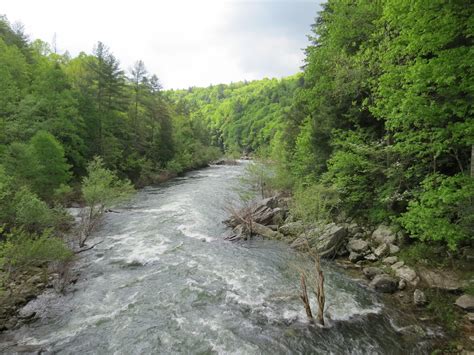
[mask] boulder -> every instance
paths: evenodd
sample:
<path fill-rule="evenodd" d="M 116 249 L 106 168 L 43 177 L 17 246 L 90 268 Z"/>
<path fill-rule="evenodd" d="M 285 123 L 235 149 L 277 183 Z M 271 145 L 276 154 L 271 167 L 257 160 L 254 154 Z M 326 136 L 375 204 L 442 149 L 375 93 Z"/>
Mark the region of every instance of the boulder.
<path fill-rule="evenodd" d="M 305 228 L 304 227 L 303 223 L 300 221 L 295 221 L 297 222 L 292 222 L 286 223 L 279 228 L 279 232 L 283 234 L 284 235 L 294 236 L 298 236 L 303 233 Z"/>
<path fill-rule="evenodd" d="M 420 279 L 414 270 L 407 266 L 402 266 L 402 267 L 395 269 L 395 274 L 401 279 L 403 279 L 407 281 L 407 283 L 413 286 L 417 286 L 420 280 Z"/>
<path fill-rule="evenodd" d="M 277 238 L 279 234 L 278 232 L 274 231 L 270 228 L 258 223 L 252 223 L 252 233 L 255 234 L 259 235 L 266 238 Z"/>
<path fill-rule="evenodd" d="M 406 288 L 407 284 L 406 280 L 402 279 L 400 279 L 398 285 L 398 289 L 400 290 L 404 290 Z"/>
<path fill-rule="evenodd" d="M 363 274 L 370 280 L 371 280 L 377 275 L 383 274 L 384 273 L 382 269 L 375 267 L 367 267 L 363 269 Z"/>
<path fill-rule="evenodd" d="M 328 258 L 335 256 L 339 250 L 345 243 L 345 239 L 347 235 L 347 230 L 345 227 L 336 225 L 335 223 L 331 223 L 322 228 L 322 233 L 320 228 L 316 228 L 312 230 L 309 234 L 310 239 L 314 241 L 314 246 L 318 251 L 320 256 Z"/>
<path fill-rule="evenodd" d="M 403 261 L 399 261 L 395 263 L 390 267 L 394 270 L 398 269 L 399 268 L 404 266 L 404 262 Z"/>
<path fill-rule="evenodd" d="M 390 244 L 389 247 L 389 254 L 392 255 L 397 254 L 400 250 L 400 249 L 397 245 L 393 244 Z"/>
<path fill-rule="evenodd" d="M 395 256 L 391 256 L 384 258 L 382 261 L 384 264 L 391 265 L 395 264 L 398 260 L 399 259 Z"/>
<path fill-rule="evenodd" d="M 466 294 L 460 296 L 455 302 L 456 305 L 466 311 L 470 311 L 468 312 L 474 311 L 474 296 Z"/>
<path fill-rule="evenodd" d="M 375 276 L 373 280 L 371 281 L 370 286 L 376 290 L 376 291 L 384 293 L 394 293 L 398 288 L 398 279 L 395 278 L 391 276 L 384 274 L 380 274 Z"/>
<path fill-rule="evenodd" d="M 373 240 L 378 244 L 387 243 L 385 244 L 390 244 L 394 243 L 396 239 L 396 235 L 388 226 L 384 225 L 380 225 L 372 234 L 372 240 Z"/>
<path fill-rule="evenodd" d="M 419 270 L 419 274 L 421 278 L 430 288 L 439 289 L 454 293 L 461 292 L 463 288 L 467 286 L 467 282 L 462 282 L 455 273 L 447 271 L 441 270 L 432 270 L 423 268 Z"/>
<path fill-rule="evenodd" d="M 374 255 L 378 258 L 382 258 L 383 257 L 389 253 L 389 248 L 387 244 L 383 243 L 382 243 L 373 251 Z"/>
<path fill-rule="evenodd" d="M 378 260 L 378 258 L 372 253 L 369 254 L 364 256 L 365 261 L 366 260 L 371 261 L 373 262 Z"/>
<path fill-rule="evenodd" d="M 422 306 L 426 304 L 427 302 L 426 296 L 423 291 L 422 291 L 419 289 L 415 289 L 414 293 L 413 294 L 413 300 L 414 304 L 418 306 Z"/>
<path fill-rule="evenodd" d="M 369 248 L 369 244 L 364 240 L 360 239 L 350 239 L 348 242 L 347 246 L 347 250 L 350 252 L 361 253 L 367 252 Z"/>

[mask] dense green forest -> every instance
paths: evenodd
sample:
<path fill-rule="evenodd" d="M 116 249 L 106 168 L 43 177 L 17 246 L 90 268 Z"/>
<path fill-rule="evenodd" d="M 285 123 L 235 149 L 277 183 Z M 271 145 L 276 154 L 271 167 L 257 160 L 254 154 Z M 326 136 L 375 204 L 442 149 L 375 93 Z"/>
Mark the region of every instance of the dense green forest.
<path fill-rule="evenodd" d="M 10 266 L 20 260 L 36 264 L 68 254 L 58 236 L 67 228 L 70 220 L 62 207 L 72 201 L 86 202 L 91 208 L 91 218 L 96 207 L 102 210 L 111 192 L 121 196 L 121 190 L 130 190 L 129 179 L 137 186 L 158 182 L 168 175 L 203 166 L 220 155 L 218 148 L 210 146 L 210 131 L 198 117 L 191 117 L 163 95 L 158 77 L 148 73 L 143 62 L 139 60 L 127 73 L 122 69 L 118 60 L 103 43 L 97 42 L 92 54 L 80 53 L 76 58 L 67 54 L 59 55 L 46 43 L 39 40 L 30 41 L 21 28 L 10 24 L 6 17 L 0 17 L 0 231 L 3 239 L 9 240 L 0 247 L 0 262 Z M 23 252 L 31 259 L 20 257 Z"/>
<path fill-rule="evenodd" d="M 474 52 L 472 45 L 474 32 L 473 5 L 465 1 L 424 1 L 410 2 L 398 0 L 376 1 L 364 0 L 353 2 L 333 0 L 324 5 L 312 28 L 302 75 L 280 80 L 266 80 L 177 91 L 168 95 L 185 106 L 192 116 L 208 122 L 213 131 L 214 142 L 219 142 L 228 151 L 258 151 L 270 158 L 277 171 L 273 181 L 278 187 L 291 190 L 308 189 L 317 184 L 338 192 L 339 200 L 335 213 L 373 224 L 384 222 L 397 225 L 414 238 L 424 241 L 435 241 L 455 249 L 461 244 L 472 242 L 474 226 L 474 185 L 472 161 L 474 138 L 473 102 L 474 86 L 473 74 Z"/>

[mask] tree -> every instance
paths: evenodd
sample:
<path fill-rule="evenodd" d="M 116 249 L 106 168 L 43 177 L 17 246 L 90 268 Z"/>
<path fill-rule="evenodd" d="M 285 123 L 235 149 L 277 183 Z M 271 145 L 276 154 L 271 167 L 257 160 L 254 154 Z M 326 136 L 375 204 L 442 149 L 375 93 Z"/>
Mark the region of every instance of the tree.
<path fill-rule="evenodd" d="M 51 134 L 44 131 L 39 131 L 31 139 L 30 144 L 31 154 L 37 165 L 37 169 L 33 178 L 32 185 L 35 191 L 41 196 L 47 200 L 51 200 L 54 194 L 54 191 L 62 185 L 67 184 L 71 176 L 70 171 L 70 167 L 65 158 L 64 150 L 60 143 Z"/>
<path fill-rule="evenodd" d="M 79 246 L 83 247 L 98 221 L 105 211 L 108 208 L 119 202 L 123 201 L 129 197 L 133 191 L 131 183 L 127 180 L 121 180 L 111 171 L 105 168 L 102 158 L 97 157 L 90 163 L 87 168 L 88 175 L 83 179 L 82 186 L 82 191 L 83 197 L 87 205 L 87 214 L 83 216 L 83 221 L 79 237 Z"/>

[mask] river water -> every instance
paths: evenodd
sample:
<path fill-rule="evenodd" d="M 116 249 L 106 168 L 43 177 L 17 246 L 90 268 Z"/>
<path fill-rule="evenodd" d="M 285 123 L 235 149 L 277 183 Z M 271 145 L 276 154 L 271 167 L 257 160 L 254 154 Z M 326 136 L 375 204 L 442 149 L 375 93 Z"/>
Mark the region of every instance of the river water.
<path fill-rule="evenodd" d="M 63 296 L 48 291 L 27 306 L 24 312 L 37 311 L 38 320 L 13 332 L 2 334 L 0 341 L 41 349 L 47 353 L 74 354 L 156 354 L 160 353 L 225 354 L 297 353 L 302 354 L 419 354 L 428 352 L 428 341 L 405 327 L 406 318 L 381 302 L 378 295 L 345 276 L 329 263 L 323 265 L 325 271 L 328 326 L 322 328 L 307 321 L 302 303 L 298 298 L 299 278 L 294 265 L 306 262 L 282 242 L 255 239 L 241 244 L 224 241 L 225 226 L 221 223 L 226 217 L 225 206 L 236 197 L 235 189 L 244 170 L 242 166 L 216 166 L 193 172 L 162 185 L 141 190 L 131 202 L 116 213 L 109 213 L 91 242 L 105 241 L 82 255 L 77 264 L 80 274 L 78 282 Z M 17 347 L 2 347 L 5 353 L 14 352 Z"/>

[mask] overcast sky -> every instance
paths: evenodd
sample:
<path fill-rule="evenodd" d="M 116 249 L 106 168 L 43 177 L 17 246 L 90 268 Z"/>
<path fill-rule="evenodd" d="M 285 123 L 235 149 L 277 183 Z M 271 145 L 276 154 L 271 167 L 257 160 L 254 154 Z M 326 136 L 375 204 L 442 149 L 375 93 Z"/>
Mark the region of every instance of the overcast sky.
<path fill-rule="evenodd" d="M 183 88 L 236 81 L 259 79 L 265 77 L 282 77 L 296 73 L 302 64 L 303 54 L 302 50 L 307 44 L 307 35 L 323 0 L 257 0 L 253 1 L 235 0 L 176 1 L 172 0 L 84 0 L 78 1 L 56 0 L 0 0 L 0 14 L 5 14 L 11 22 L 20 22 L 24 24 L 26 32 L 33 39 L 39 38 L 50 43 L 56 33 L 57 48 L 61 52 L 68 50 L 73 56 L 82 51 L 90 53 L 96 41 L 103 41 L 121 62 L 124 69 L 128 69 L 138 58 L 143 60 L 149 72 L 157 74 L 165 88 Z"/>

